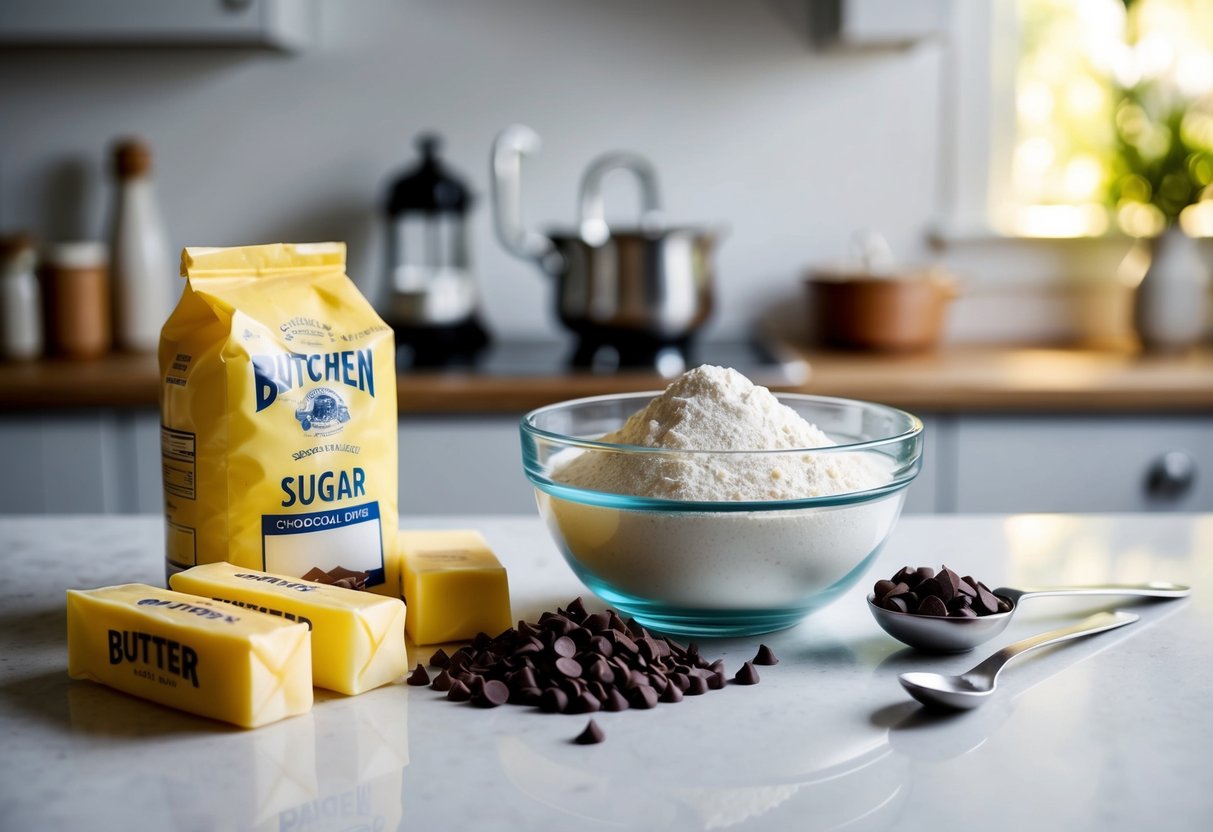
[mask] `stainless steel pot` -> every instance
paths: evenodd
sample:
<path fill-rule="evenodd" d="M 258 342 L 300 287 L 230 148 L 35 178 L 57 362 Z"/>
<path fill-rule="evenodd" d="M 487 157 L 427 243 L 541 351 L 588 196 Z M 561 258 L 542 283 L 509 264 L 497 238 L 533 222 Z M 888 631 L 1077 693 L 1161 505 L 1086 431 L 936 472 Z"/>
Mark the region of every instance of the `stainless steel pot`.
<path fill-rule="evenodd" d="M 579 196 L 580 215 L 576 229 L 557 229 L 542 233 L 526 229 L 521 217 L 521 159 L 539 150 L 539 136 L 528 127 L 513 124 L 498 135 L 492 151 L 492 192 L 496 233 L 505 248 L 518 257 L 533 261 L 556 281 L 556 312 L 563 325 L 579 335 L 584 343 L 661 345 L 681 345 L 710 318 L 713 301 L 713 254 L 720 232 L 706 228 L 665 226 L 661 213 L 655 169 L 647 160 L 633 153 L 609 153 L 592 162 L 582 178 Z M 637 228 L 610 228 L 606 222 L 601 187 L 605 175 L 615 170 L 629 170 L 637 180 L 642 195 L 642 213 Z"/>

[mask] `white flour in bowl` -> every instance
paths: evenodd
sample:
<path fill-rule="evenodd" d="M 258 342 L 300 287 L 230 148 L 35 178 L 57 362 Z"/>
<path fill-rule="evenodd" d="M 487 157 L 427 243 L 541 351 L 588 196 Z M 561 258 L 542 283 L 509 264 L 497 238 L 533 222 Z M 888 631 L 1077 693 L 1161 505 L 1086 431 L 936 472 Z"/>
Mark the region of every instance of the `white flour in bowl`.
<path fill-rule="evenodd" d="M 851 453 L 779 454 L 749 454 L 736 452 L 817 449 L 836 445 L 827 435 L 780 401 L 764 387 L 755 385 L 735 370 L 705 365 L 684 373 L 642 410 L 632 415 L 621 428 L 599 439 L 603 442 L 669 450 L 731 452 L 722 454 L 653 455 L 596 453 L 579 455 L 553 471 L 552 479 L 589 490 L 679 500 L 714 501 L 750 501 L 795 499 L 866 490 L 887 482 L 890 477 L 871 456 Z"/>
<path fill-rule="evenodd" d="M 905 494 L 899 489 L 887 495 L 852 504 L 806 508 L 731 512 L 671 512 L 588 505 L 537 492 L 541 511 L 577 573 L 599 594 L 622 606 L 625 597 L 672 609 L 715 610 L 806 611 L 831 599 L 829 591 L 857 578 L 896 522 Z M 617 430 L 600 438 L 603 442 L 667 450 L 733 451 L 729 453 L 574 452 L 570 459 L 553 458 L 552 480 L 595 491 L 687 501 L 766 501 L 825 496 L 871 489 L 892 482 L 894 461 L 880 452 L 829 451 L 836 443 L 769 392 L 731 369 L 703 365 L 686 373 Z"/>

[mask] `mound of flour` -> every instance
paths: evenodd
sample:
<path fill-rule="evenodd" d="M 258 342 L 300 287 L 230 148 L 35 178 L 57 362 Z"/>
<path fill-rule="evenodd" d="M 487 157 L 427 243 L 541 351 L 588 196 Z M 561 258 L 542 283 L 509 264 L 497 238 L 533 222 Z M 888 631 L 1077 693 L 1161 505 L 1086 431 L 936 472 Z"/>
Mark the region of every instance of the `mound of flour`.
<path fill-rule="evenodd" d="M 889 472 L 872 456 L 852 453 L 700 454 L 663 455 L 591 453 L 576 456 L 552 472 L 556 481 L 598 491 L 681 500 L 714 501 L 749 501 L 795 499 L 871 489 L 889 481 Z M 755 385 L 735 370 L 705 364 L 683 374 L 644 408 L 630 417 L 621 428 L 600 438 L 603 442 L 681 451 L 789 451 L 830 447 L 836 444 L 823 432 L 777 400 L 766 388 Z"/>

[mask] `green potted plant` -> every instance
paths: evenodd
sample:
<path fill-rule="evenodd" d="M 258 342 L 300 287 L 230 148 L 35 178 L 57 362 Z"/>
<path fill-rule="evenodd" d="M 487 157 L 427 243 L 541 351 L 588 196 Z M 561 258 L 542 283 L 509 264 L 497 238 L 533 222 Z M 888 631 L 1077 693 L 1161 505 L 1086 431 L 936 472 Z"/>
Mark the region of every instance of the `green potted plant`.
<path fill-rule="evenodd" d="M 1190 346 L 1204 335 L 1209 275 L 1196 241 L 1181 229 L 1180 215 L 1203 198 L 1213 199 L 1213 55 L 1199 37 L 1188 37 L 1174 27 L 1186 14 L 1197 27 L 1206 11 L 1192 4 L 1126 0 L 1126 59 L 1121 62 L 1114 128 L 1116 149 L 1108 196 L 1120 229 L 1133 236 L 1150 239 L 1150 266 L 1136 292 L 1133 321 L 1144 348 L 1172 349 Z M 1150 24 L 1171 23 L 1171 32 Z"/>

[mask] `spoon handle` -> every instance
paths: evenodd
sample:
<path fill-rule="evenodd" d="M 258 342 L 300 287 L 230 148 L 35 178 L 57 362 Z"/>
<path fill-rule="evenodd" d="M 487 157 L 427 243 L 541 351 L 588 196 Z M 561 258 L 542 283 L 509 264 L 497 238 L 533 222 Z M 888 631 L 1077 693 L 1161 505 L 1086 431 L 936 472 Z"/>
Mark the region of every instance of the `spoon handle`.
<path fill-rule="evenodd" d="M 1011 644 L 999 650 L 963 675 L 967 677 L 971 675 L 985 677 L 992 684 L 1003 667 L 1010 661 L 1027 652 L 1061 642 L 1082 637 L 1117 628 L 1138 621 L 1139 615 L 1121 611 L 1105 612 L 1092 615 L 1069 627 L 1046 632 Z"/>
<path fill-rule="evenodd" d="M 1168 598 L 1178 598 L 1190 595 L 1190 587 L 1173 583 L 1159 582 L 1134 584 L 1113 584 L 1097 585 L 1017 588 L 1003 587 L 993 590 L 994 594 L 1008 597 L 1015 601 L 1026 597 L 1071 595 L 1111 595 L 1135 597 Z"/>

